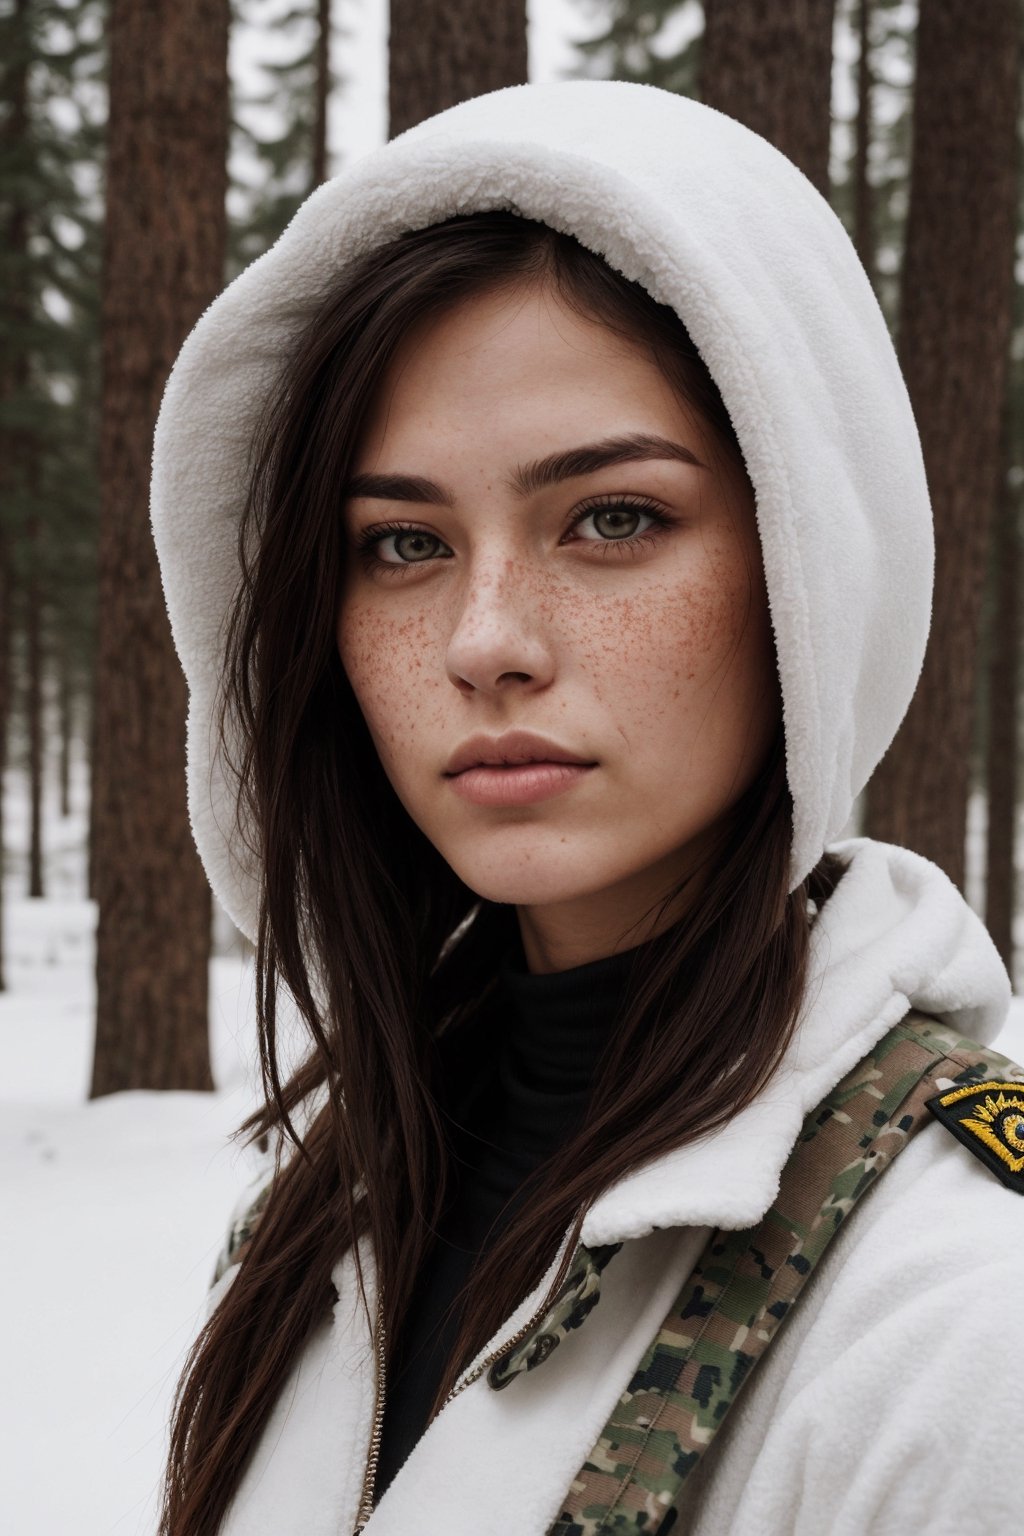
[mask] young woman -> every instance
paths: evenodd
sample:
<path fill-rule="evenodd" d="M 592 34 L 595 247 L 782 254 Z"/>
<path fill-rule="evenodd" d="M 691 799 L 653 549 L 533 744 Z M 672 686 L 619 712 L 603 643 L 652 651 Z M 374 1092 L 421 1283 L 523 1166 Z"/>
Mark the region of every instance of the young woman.
<path fill-rule="evenodd" d="M 273 1166 L 230 1236 L 175 1406 L 163 1535 L 594 1536 L 598 1531 L 803 1536 L 1012 1529 L 1020 1497 L 995 1469 L 1022 1442 L 1018 1406 L 1024 1109 L 1017 1068 L 990 1049 L 1008 1008 L 1009 980 L 983 927 L 942 872 L 913 852 L 839 834 L 913 695 L 928 631 L 932 567 L 931 516 L 915 423 L 882 316 L 843 227 L 808 181 L 772 147 L 717 111 L 645 86 L 575 82 L 488 94 L 423 123 L 316 191 L 275 246 L 219 297 L 187 341 L 168 385 L 155 440 L 153 521 L 174 635 L 190 685 L 189 794 L 195 837 L 215 891 L 255 946 L 266 1106 L 246 1128 L 273 1143 Z M 280 1063 L 277 1004 L 287 996 L 305 1031 L 305 1056 L 289 1074 Z"/>

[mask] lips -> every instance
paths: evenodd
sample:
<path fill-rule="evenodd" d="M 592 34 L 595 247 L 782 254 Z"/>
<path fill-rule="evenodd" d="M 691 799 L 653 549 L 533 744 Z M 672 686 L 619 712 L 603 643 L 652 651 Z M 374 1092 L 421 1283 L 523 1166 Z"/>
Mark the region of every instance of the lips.
<path fill-rule="evenodd" d="M 564 763 L 588 766 L 595 766 L 594 760 L 582 756 L 544 737 L 526 731 L 514 731 L 497 738 L 480 735 L 472 736 L 454 752 L 445 769 L 446 777 L 456 776 L 468 769 L 480 766 L 509 766 L 537 762 Z"/>

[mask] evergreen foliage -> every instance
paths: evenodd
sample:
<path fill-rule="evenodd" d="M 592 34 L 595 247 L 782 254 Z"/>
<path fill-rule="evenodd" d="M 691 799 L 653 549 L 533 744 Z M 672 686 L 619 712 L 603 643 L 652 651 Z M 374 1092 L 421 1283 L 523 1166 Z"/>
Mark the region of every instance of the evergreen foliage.
<path fill-rule="evenodd" d="M 98 287 L 102 233 L 101 183 L 106 96 L 102 36 L 105 7 L 100 0 L 4 0 L 0 13 L 0 188 L 0 289 L 6 297 L 0 311 L 0 522 L 13 573 L 12 624 L 15 662 L 24 648 L 29 593 L 40 604 L 44 666 L 52 682 L 56 668 L 66 668 L 73 697 L 81 701 L 89 692 L 94 631 L 95 545 L 98 499 L 95 450 L 100 368 Z"/>
<path fill-rule="evenodd" d="M 603 22 L 603 30 L 575 44 L 582 58 L 580 73 L 590 78 L 607 78 L 650 84 L 699 99 L 700 40 L 703 29 L 703 10 L 699 0 L 583 0 L 581 8 L 591 20 Z"/>
<path fill-rule="evenodd" d="M 265 78 L 264 89 L 244 94 L 235 88 L 232 92 L 232 138 L 228 260 L 229 280 L 272 245 L 315 184 L 314 177 L 319 24 L 317 0 L 233 0 L 233 23 L 261 30 L 265 40 L 259 65 Z M 340 79 L 332 69 L 328 82 L 328 94 Z M 345 32 L 332 26 L 331 41 Z"/>
<path fill-rule="evenodd" d="M 909 196 L 913 82 L 915 63 L 916 6 L 901 0 L 869 0 L 869 65 L 871 76 L 868 171 L 871 194 L 874 251 L 873 276 L 879 300 L 893 336 L 898 331 L 899 287 Z M 853 170 L 858 105 L 857 86 L 859 0 L 838 0 L 836 15 L 836 62 L 834 66 L 831 203 L 853 237 L 855 216 Z M 842 69 L 850 85 L 845 91 L 835 77 Z"/>

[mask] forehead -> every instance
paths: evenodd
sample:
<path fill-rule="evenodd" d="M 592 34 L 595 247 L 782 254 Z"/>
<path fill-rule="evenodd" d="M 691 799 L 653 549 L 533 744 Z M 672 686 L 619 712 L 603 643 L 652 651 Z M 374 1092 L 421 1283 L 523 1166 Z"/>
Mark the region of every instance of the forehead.
<path fill-rule="evenodd" d="M 360 461 L 412 447 L 470 445 L 491 455 L 527 435 L 554 448 L 568 436 L 580 442 L 621 430 L 693 431 L 698 424 L 646 346 L 571 308 L 550 283 L 535 281 L 469 296 L 441 314 L 425 317 L 403 339 L 375 391 L 361 442 Z"/>

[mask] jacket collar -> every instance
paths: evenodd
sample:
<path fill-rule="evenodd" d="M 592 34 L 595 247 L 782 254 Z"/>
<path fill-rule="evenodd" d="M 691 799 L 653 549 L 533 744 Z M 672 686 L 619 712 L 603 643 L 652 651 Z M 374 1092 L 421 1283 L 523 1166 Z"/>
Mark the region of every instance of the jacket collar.
<path fill-rule="evenodd" d="M 736 1229 L 753 1225 L 764 1216 L 777 1194 L 781 1172 L 807 1113 L 908 1010 L 915 1007 L 946 1021 L 980 1045 L 995 1039 L 1010 1007 L 1010 981 L 987 930 L 946 875 L 935 864 L 908 850 L 858 837 L 831 846 L 849 864 L 846 873 L 812 928 L 808 981 L 802 1014 L 780 1066 L 759 1096 L 724 1127 L 633 1172 L 602 1195 L 587 1214 L 580 1237 L 589 1248 L 620 1242 L 660 1228 L 691 1225 Z"/>

